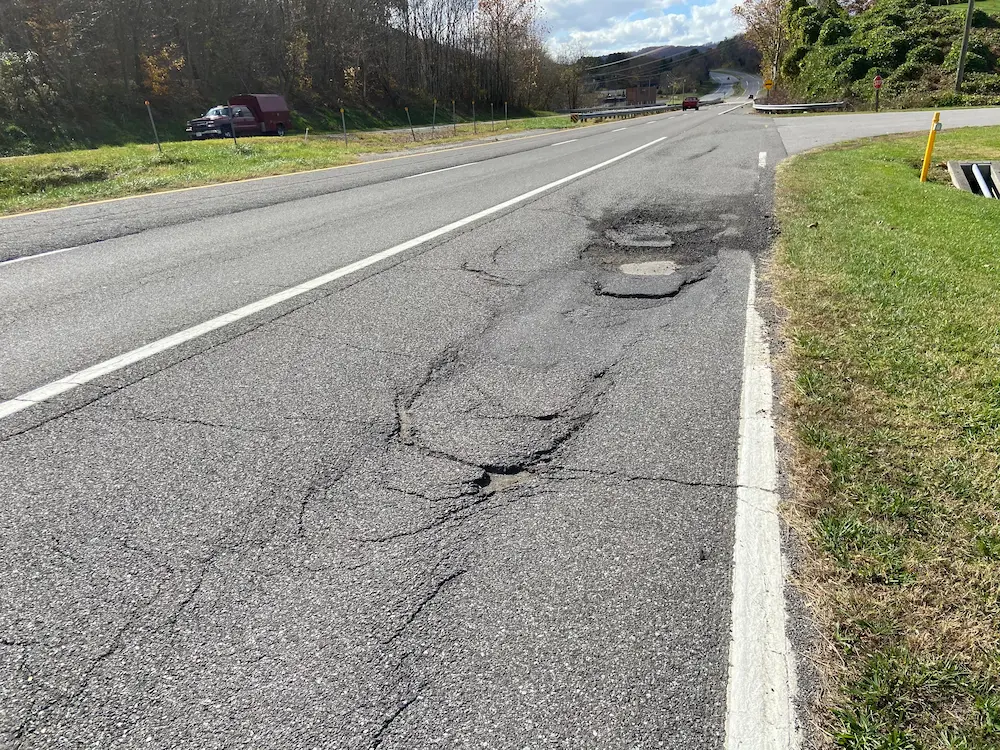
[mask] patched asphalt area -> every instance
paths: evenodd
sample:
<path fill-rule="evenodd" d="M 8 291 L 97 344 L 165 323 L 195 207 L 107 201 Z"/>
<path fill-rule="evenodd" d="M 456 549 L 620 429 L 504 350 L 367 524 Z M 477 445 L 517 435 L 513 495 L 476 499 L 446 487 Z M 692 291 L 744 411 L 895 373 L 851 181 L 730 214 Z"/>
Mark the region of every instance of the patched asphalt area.
<path fill-rule="evenodd" d="M 410 258 L 396 266 L 119 388 L 72 413 L 0 442 L 0 484 L 12 488 L 0 506 L 10 528 L 2 556 L 6 612 L 0 637 L 0 732 L 23 747 L 54 747 L 67 736 L 80 745 L 166 747 L 722 747 L 738 411 L 749 251 L 763 249 L 754 171 L 746 166 L 726 192 L 663 183 L 662 171 L 683 145 L 567 188 Z M 670 294 L 614 295 L 601 286 L 622 262 L 657 257 L 689 269 L 712 262 Z M 621 237 L 641 219 L 647 232 L 674 244 L 629 246 Z M 718 148 L 719 158 L 756 162 L 756 143 Z"/>

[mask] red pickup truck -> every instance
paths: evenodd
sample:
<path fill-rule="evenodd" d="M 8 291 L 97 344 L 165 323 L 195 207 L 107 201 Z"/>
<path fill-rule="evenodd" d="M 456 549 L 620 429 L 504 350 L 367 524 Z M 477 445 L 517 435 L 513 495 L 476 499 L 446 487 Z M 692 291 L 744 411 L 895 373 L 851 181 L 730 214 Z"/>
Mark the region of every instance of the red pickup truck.
<path fill-rule="evenodd" d="M 201 139 L 211 137 L 232 137 L 234 129 L 237 136 L 268 134 L 284 135 L 290 123 L 290 111 L 283 97 L 275 94 L 250 94 L 230 97 L 228 105 L 217 105 L 208 110 L 204 116 L 192 120 L 187 123 L 186 132 L 194 139 Z"/>

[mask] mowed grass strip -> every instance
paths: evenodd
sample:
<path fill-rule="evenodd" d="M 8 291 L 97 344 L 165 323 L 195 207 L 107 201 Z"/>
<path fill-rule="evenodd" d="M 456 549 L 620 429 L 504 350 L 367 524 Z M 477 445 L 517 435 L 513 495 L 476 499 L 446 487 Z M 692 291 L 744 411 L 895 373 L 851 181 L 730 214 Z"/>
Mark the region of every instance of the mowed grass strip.
<path fill-rule="evenodd" d="M 164 143 L 161 155 L 154 145 L 129 145 L 0 159 L 0 215 L 160 191 L 358 163 L 363 155 L 386 153 L 538 129 L 557 129 L 582 126 L 571 122 L 568 115 L 498 121 L 492 129 L 490 122 L 439 127 L 433 138 L 431 132 L 417 132 L 418 142 L 413 142 L 411 132 L 349 132 L 348 144 L 334 134 L 316 135 L 290 134 L 284 138 L 270 137 L 239 138 L 236 145 L 231 139 Z"/>
<path fill-rule="evenodd" d="M 786 346 L 779 358 L 784 433 L 790 445 L 794 494 L 785 515 L 806 541 L 808 554 L 796 581 L 807 594 L 825 632 L 828 647 L 819 660 L 827 681 L 824 727 L 831 744 L 855 750 L 928 749 L 994 750 L 1000 747 L 1000 203 L 953 189 L 941 162 L 948 159 L 1000 159 L 1000 127 L 941 132 L 930 184 L 918 183 L 925 136 L 885 139 L 794 157 L 779 168 L 777 204 L 781 231 L 771 271 Z"/>
<path fill-rule="evenodd" d="M 976 0 L 975 7 L 985 12 L 995 16 L 1000 16 L 1000 0 Z M 948 9 L 965 17 L 967 10 L 967 1 L 949 5 Z"/>

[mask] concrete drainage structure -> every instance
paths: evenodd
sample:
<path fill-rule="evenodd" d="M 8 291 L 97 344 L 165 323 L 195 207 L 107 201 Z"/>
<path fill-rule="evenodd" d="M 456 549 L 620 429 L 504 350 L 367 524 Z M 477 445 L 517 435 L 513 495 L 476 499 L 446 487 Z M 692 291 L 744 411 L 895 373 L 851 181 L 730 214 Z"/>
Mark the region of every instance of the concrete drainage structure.
<path fill-rule="evenodd" d="M 974 194 L 1000 200 L 1000 162 L 971 162 L 949 161 L 947 165 L 953 184 L 958 188 Z"/>

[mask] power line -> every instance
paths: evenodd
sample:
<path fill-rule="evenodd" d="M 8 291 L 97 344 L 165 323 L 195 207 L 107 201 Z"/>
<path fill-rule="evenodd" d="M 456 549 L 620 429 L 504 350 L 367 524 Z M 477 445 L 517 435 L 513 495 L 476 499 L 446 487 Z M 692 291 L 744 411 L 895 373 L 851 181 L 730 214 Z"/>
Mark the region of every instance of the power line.
<path fill-rule="evenodd" d="M 641 53 L 628 58 L 607 63 L 585 69 L 586 72 L 620 64 L 656 53 L 657 52 L 667 49 L 673 45 L 663 45 L 663 46 Z"/>
<path fill-rule="evenodd" d="M 639 72 L 644 68 L 651 66 L 666 65 L 668 70 L 672 69 L 675 65 L 702 58 L 710 54 L 713 50 L 710 48 L 693 55 L 689 53 L 682 53 L 680 57 L 667 58 L 663 58 L 639 64 L 627 71 L 608 71 L 619 76 L 610 80 L 613 82 L 626 80 L 623 76 L 650 75 L 656 71 L 652 70 L 643 72 Z M 606 79 L 600 78 L 600 74 L 592 77 L 595 81 L 599 79 L 603 82 L 607 82 Z"/>

